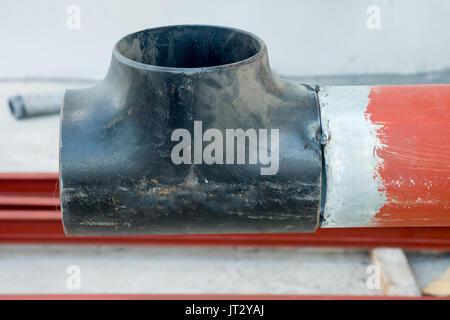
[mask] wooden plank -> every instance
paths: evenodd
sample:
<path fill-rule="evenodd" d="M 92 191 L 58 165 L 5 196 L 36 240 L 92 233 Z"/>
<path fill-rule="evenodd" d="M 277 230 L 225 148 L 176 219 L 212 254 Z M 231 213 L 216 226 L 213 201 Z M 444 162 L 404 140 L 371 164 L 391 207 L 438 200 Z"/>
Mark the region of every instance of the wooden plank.
<path fill-rule="evenodd" d="M 394 296 L 417 297 L 422 295 L 407 260 L 406 256 L 403 250 L 398 248 L 376 248 L 371 251 L 371 256 L 374 263 L 379 267 L 381 280 L 382 289 L 385 295 L 390 296 Z"/>
<path fill-rule="evenodd" d="M 434 281 L 429 285 L 423 289 L 423 293 L 426 295 L 434 296 L 439 297 L 450 297 L 450 267 L 448 268 L 447 268 L 446 272 Z"/>

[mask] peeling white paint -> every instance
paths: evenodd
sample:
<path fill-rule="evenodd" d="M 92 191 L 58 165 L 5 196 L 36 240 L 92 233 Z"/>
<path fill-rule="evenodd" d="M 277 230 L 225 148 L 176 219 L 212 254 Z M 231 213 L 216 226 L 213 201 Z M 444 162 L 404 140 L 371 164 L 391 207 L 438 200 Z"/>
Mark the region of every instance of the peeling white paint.
<path fill-rule="evenodd" d="M 385 203 L 386 197 L 382 181 L 377 172 L 383 164 L 376 151 L 384 147 L 377 136 L 377 131 L 380 127 L 370 122 L 365 114 L 369 101 L 370 87 L 360 86 L 322 87 L 319 96 L 323 129 L 329 135 L 329 141 L 325 148 L 325 159 L 327 183 L 326 198 L 322 227 L 352 227 L 367 226 Z"/>

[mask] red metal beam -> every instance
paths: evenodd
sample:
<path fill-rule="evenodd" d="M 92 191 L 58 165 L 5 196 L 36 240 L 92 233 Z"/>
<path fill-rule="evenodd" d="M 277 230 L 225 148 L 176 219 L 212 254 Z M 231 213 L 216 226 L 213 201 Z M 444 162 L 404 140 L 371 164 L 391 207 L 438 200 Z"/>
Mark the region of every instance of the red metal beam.
<path fill-rule="evenodd" d="M 59 195 L 58 177 L 58 173 L 0 173 L 0 193 L 18 193 L 27 194 L 34 193 L 32 194 Z"/>
<path fill-rule="evenodd" d="M 224 235 L 194 235 L 172 236 L 132 236 L 110 237 L 66 237 L 63 230 L 60 212 L 55 210 L 39 211 L 16 211 L 0 210 L 0 243 L 31 244 L 39 243 L 60 244 L 116 245 L 174 245 L 225 246 L 309 246 L 370 248 L 382 246 L 398 247 L 410 249 L 450 250 L 450 228 L 445 227 L 425 228 L 358 228 L 336 229 L 319 229 L 316 233 L 294 234 L 246 234 Z"/>
<path fill-rule="evenodd" d="M 59 198 L 59 193 L 58 174 L 51 173 L 33 174 L 8 174 L 2 173 L 0 176 L 0 209 L 33 210 L 43 210 L 47 209 L 52 210 L 59 208 L 60 203 Z"/>

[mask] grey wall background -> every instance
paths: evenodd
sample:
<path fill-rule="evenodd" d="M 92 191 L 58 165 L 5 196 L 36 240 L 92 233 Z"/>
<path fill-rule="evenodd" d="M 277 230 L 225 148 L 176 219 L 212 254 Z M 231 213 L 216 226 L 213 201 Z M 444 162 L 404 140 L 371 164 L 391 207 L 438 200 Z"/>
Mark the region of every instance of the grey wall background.
<path fill-rule="evenodd" d="M 450 1 L 446 0 L 242 0 L 215 1 L 211 0 L 172 1 L 168 0 L 90 0 L 0 0 L 0 36 L 1 42 L 0 78 L 102 78 L 108 67 L 113 46 L 117 40 L 126 34 L 142 29 L 172 24 L 213 24 L 237 27 L 256 33 L 266 41 L 273 69 L 282 75 L 300 76 L 345 74 L 410 73 L 436 71 L 450 68 Z M 369 30 L 365 24 L 369 16 L 365 11 L 373 3 L 381 8 L 381 30 Z M 67 7 L 75 4 L 81 8 L 81 30 L 71 30 L 67 28 Z"/>

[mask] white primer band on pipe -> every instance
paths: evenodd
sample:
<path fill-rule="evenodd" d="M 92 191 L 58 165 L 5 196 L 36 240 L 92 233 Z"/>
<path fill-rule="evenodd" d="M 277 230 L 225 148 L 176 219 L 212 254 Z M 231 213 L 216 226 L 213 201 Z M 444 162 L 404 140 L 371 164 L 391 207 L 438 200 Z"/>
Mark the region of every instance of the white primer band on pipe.
<path fill-rule="evenodd" d="M 320 103 L 323 132 L 328 135 L 328 142 L 324 149 L 327 184 L 324 218 L 321 227 L 359 227 L 368 225 L 386 201 L 386 197 L 381 179 L 378 175 L 377 168 L 382 165 L 382 161 L 377 155 L 377 150 L 383 147 L 377 137 L 378 126 L 372 123 L 365 114 L 369 101 L 370 87 L 362 86 L 336 86 L 321 88 L 318 94 Z"/>

